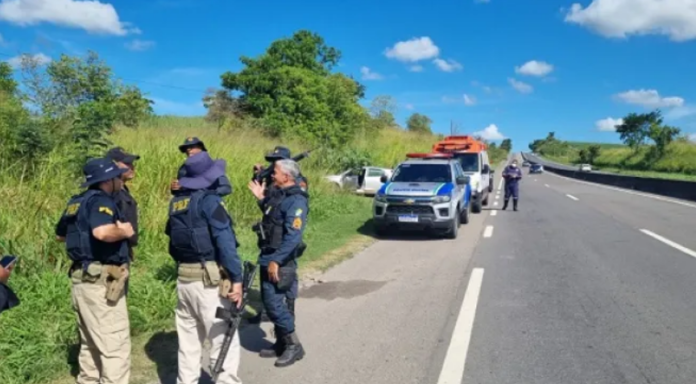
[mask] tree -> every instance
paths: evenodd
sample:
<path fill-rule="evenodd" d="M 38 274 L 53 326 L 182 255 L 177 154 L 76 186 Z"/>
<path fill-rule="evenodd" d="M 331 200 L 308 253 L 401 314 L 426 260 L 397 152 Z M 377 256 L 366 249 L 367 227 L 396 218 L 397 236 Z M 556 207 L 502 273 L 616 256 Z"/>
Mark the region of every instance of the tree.
<path fill-rule="evenodd" d="M 338 146 L 350 139 L 357 129 L 363 125 L 368 117 L 365 110 L 358 102 L 364 95 L 364 87 L 355 80 L 340 73 L 329 72 L 338 62 L 341 56 L 340 51 L 326 45 L 323 38 L 317 34 L 302 29 L 289 38 L 284 38 L 273 42 L 265 53 L 256 58 L 243 56 L 239 59 L 245 66 L 239 73 L 227 72 L 222 75 L 222 86 L 227 90 L 240 92 L 239 102 L 243 105 L 244 109 L 255 118 L 263 119 L 267 134 L 274 136 L 292 134 L 308 140 L 331 146 Z"/>
<path fill-rule="evenodd" d="M 620 134 L 620 137 L 623 142 L 635 151 L 637 151 L 644 143 L 648 136 L 650 120 L 654 117 L 649 114 L 643 114 L 629 113 L 623 120 L 622 124 L 616 125 L 616 132 Z"/>
<path fill-rule="evenodd" d="M 508 153 L 512 150 L 512 146 L 511 139 L 505 139 L 501 142 L 500 149 L 501 149 Z"/>
<path fill-rule="evenodd" d="M 18 83 L 14 80 L 12 67 L 6 62 L 0 62 L 0 92 L 4 92 L 8 95 L 16 95 Z"/>
<path fill-rule="evenodd" d="M 397 105 L 396 101 L 393 97 L 386 95 L 382 95 L 375 97 L 371 103 L 370 110 L 372 117 L 377 121 L 383 126 L 392 126 L 396 125 L 394 114 Z"/>
<path fill-rule="evenodd" d="M 592 145 L 588 147 L 581 149 L 578 154 L 581 163 L 585 163 L 589 164 L 594 165 L 595 161 L 600 154 L 601 148 L 599 145 Z"/>
<path fill-rule="evenodd" d="M 417 113 L 413 113 L 407 120 L 407 126 L 408 130 L 414 132 L 427 133 L 431 133 L 431 129 L 430 125 L 432 121 L 428 116 Z"/>

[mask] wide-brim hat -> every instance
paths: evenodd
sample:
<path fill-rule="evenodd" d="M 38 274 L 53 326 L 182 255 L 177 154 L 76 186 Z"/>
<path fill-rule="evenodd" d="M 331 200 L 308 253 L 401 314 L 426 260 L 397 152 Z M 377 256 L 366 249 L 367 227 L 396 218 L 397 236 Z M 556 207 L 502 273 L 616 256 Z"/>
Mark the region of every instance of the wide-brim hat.
<path fill-rule="evenodd" d="M 184 164 L 184 168 L 186 172 L 186 176 L 179 179 L 179 185 L 185 188 L 195 190 L 208 188 L 219 178 L 225 175 L 226 161 L 221 159 L 213 160 L 207 152 L 202 152 L 189 157 Z"/>
<path fill-rule="evenodd" d="M 80 187 L 86 187 L 105 181 L 120 177 L 128 169 L 119 168 L 117 164 L 111 160 L 104 158 L 90 159 L 83 168 L 83 172 L 85 176 L 85 181 Z"/>
<path fill-rule="evenodd" d="M 268 153 L 265 157 L 266 161 L 272 162 L 273 161 L 285 159 L 290 159 L 291 157 L 291 152 L 287 147 L 279 146 L 278 146 L 274 148 L 274 150 L 270 153 Z"/>
<path fill-rule="evenodd" d="M 207 149 L 202 141 L 197 137 L 190 137 L 186 138 L 183 144 L 182 144 L 178 147 L 181 152 L 184 153 L 186 152 L 187 148 L 197 145 L 201 147 L 203 151 L 207 151 Z"/>

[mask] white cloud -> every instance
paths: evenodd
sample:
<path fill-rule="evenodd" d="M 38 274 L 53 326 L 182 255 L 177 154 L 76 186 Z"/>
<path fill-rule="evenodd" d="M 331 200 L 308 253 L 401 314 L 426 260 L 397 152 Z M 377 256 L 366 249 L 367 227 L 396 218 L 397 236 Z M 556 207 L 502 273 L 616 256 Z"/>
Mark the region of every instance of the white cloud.
<path fill-rule="evenodd" d="M 515 67 L 515 72 L 522 75 L 542 77 L 552 72 L 554 68 L 553 65 L 547 63 L 542 61 L 531 60 L 527 62 L 520 67 Z"/>
<path fill-rule="evenodd" d="M 371 71 L 368 67 L 364 66 L 360 69 L 362 75 L 362 79 L 365 80 L 380 80 L 384 77 L 378 73 L 374 72 Z"/>
<path fill-rule="evenodd" d="M 427 35 L 426 37 L 414 38 L 406 41 L 398 42 L 391 48 L 386 49 L 384 53 L 386 57 L 405 62 L 414 62 L 434 58 L 438 56 L 440 52 L 438 47 L 433 42 Z"/>
<path fill-rule="evenodd" d="M 513 78 L 508 78 L 508 81 L 511 86 L 519 92 L 522 93 L 529 93 L 533 92 L 533 87 L 530 85 L 520 81 L 518 81 Z"/>
<path fill-rule="evenodd" d="M 405 108 L 409 110 L 413 110 L 414 108 L 413 104 L 409 104 L 411 103 L 407 104 L 406 103 Z"/>
<path fill-rule="evenodd" d="M 136 39 L 131 42 L 124 44 L 125 47 L 130 50 L 135 51 L 144 51 L 154 47 L 155 43 L 154 41 L 147 41 Z"/>
<path fill-rule="evenodd" d="M 49 23 L 65 27 L 79 28 L 91 33 L 123 36 L 129 33 L 140 33 L 137 28 L 129 30 L 129 24 L 120 21 L 118 14 L 112 5 L 94 0 L 79 1 L 75 0 L 3 0 L 0 4 L 0 19 L 16 25 L 27 26 L 45 23 Z"/>
<path fill-rule="evenodd" d="M 689 116 L 696 114 L 696 106 L 690 105 L 685 105 L 677 107 L 671 109 L 664 115 L 666 119 L 671 120 L 677 120 Z"/>
<path fill-rule="evenodd" d="M 415 65 L 413 66 L 412 66 L 408 69 L 412 72 L 422 72 L 423 70 L 423 66 L 419 65 Z"/>
<path fill-rule="evenodd" d="M 640 105 L 646 108 L 681 107 L 684 103 L 684 98 L 672 96 L 670 97 L 661 97 L 657 90 L 649 90 L 641 89 L 639 90 L 631 90 L 614 95 L 619 100 L 629 104 Z"/>
<path fill-rule="evenodd" d="M 441 70 L 445 72 L 451 72 L 455 71 L 460 70 L 462 69 L 462 65 L 456 61 L 451 59 L 446 60 L 438 58 L 437 58 L 433 60 L 434 64 Z"/>
<path fill-rule="evenodd" d="M 475 105 L 477 101 L 475 97 L 464 94 L 463 97 L 465 105 L 470 106 Z"/>
<path fill-rule="evenodd" d="M 52 59 L 48 56 L 42 53 L 32 55 L 28 55 L 24 54 L 19 56 L 16 56 L 7 60 L 8 64 L 14 68 L 20 68 L 22 63 L 22 56 L 29 56 L 36 61 L 38 65 L 44 65 L 49 63 Z"/>
<path fill-rule="evenodd" d="M 696 38 L 696 5 L 693 0 L 594 0 L 584 9 L 581 4 L 574 3 L 566 14 L 565 21 L 583 26 L 605 37 L 618 38 L 626 38 L 630 35 L 666 35 L 673 41 L 686 41 Z"/>
<path fill-rule="evenodd" d="M 606 118 L 601 120 L 598 120 L 595 124 L 596 128 L 600 131 L 613 132 L 616 130 L 614 126 L 623 124 L 623 119 L 619 118 L 620 119 L 616 119 L 609 117 Z"/>
<path fill-rule="evenodd" d="M 494 124 L 492 124 L 480 131 L 474 132 L 474 136 L 480 136 L 486 140 L 500 140 L 505 139 L 505 136 L 500 132 L 498 127 Z"/>

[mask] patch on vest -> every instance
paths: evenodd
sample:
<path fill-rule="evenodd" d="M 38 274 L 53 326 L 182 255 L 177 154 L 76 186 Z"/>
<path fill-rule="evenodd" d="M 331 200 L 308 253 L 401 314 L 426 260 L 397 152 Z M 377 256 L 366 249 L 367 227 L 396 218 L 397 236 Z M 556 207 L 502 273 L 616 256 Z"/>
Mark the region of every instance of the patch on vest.
<path fill-rule="evenodd" d="M 295 212 L 295 216 L 299 216 L 302 214 L 303 210 L 300 208 L 298 208 Z"/>
<path fill-rule="evenodd" d="M 294 229 L 298 229 L 297 230 L 301 229 L 302 225 L 302 220 L 300 217 L 296 217 L 294 220 L 292 225 Z"/>
<path fill-rule="evenodd" d="M 187 209 L 190 201 L 190 198 L 186 198 L 181 200 L 173 202 L 172 207 L 172 213 L 174 213 L 182 211 Z"/>
<path fill-rule="evenodd" d="M 75 216 L 78 211 L 81 203 L 77 202 L 77 203 L 70 204 L 67 206 L 65 215 L 68 216 Z"/>
<path fill-rule="evenodd" d="M 101 206 L 103 207 L 99 207 L 99 212 L 101 213 L 105 213 L 111 216 L 113 216 L 113 212 L 110 208 Z"/>

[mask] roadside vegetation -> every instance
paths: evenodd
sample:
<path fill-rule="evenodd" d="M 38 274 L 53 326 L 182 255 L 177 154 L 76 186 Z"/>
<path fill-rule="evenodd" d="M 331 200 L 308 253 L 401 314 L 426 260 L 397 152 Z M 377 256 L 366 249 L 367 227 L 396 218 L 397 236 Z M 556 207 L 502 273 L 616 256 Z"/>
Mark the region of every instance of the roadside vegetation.
<path fill-rule="evenodd" d="M 536 140 L 529 144 L 529 150 L 549 160 L 567 164 L 587 163 L 599 170 L 637 176 L 689 180 L 696 180 L 696 144 L 690 141 L 686 135 L 682 134 L 679 128 L 664 125 L 660 110 L 644 114 L 630 114 L 625 117 L 622 124 L 616 126 L 616 130 L 624 144 L 579 143 L 559 140 L 552 131 L 543 139 Z"/>
<path fill-rule="evenodd" d="M 120 83 L 107 65 L 94 51 L 83 57 L 66 56 L 42 66 L 27 56 L 18 74 L 6 63 L 0 63 L 0 200 L 0 253 L 19 255 L 19 261 L 9 282 L 22 301 L 20 306 L 0 315 L 0 384 L 62 382 L 76 368 L 78 335 L 70 299 L 70 283 L 66 274 L 70 263 L 63 245 L 54 241 L 54 227 L 69 197 L 80 191 L 83 163 L 90 157 L 103 155 L 110 146 L 117 145 L 141 156 L 131 188 L 140 208 L 140 243 L 136 250 L 128 299 L 133 343 L 134 368 L 151 369 L 153 364 L 140 364 L 144 357 L 143 345 L 155 335 L 173 330 L 173 312 L 176 304 L 174 264 L 167 252 L 167 238 L 164 233 L 170 182 L 184 158 L 176 147 L 189 135 L 202 138 L 214 158 L 225 158 L 234 193 L 225 198 L 240 240 L 242 258 L 253 261 L 257 254 L 251 226 L 261 215 L 247 187 L 253 164 L 264 161 L 262 155 L 281 143 L 296 153 L 313 150 L 300 164 L 310 183 L 311 208 L 306 235 L 308 250 L 300 261 L 302 265 L 324 267 L 336 261 L 324 261 L 324 255 L 335 255 L 367 230 L 364 224 L 370 216 L 371 200 L 340 191 L 322 179 L 326 175 L 365 165 L 392 167 L 402 160 L 406 152 L 427 151 L 442 135 L 432 134 L 429 118 L 421 114 L 409 118 L 405 128 L 395 122 L 396 100 L 386 95 L 374 98 L 368 108 L 361 105 L 366 87 L 350 77 L 332 70 L 341 58 L 340 50 L 327 46 L 319 35 L 300 30 L 294 36 L 277 40 L 258 58 L 241 57 L 244 70 L 222 74 L 222 86 L 203 95 L 208 115 L 197 117 L 155 116 L 151 101 L 136 86 Z M 494 165 L 506 158 L 511 143 L 490 148 Z"/>

